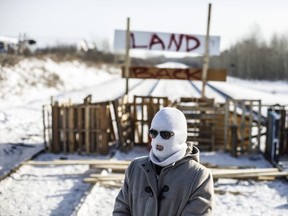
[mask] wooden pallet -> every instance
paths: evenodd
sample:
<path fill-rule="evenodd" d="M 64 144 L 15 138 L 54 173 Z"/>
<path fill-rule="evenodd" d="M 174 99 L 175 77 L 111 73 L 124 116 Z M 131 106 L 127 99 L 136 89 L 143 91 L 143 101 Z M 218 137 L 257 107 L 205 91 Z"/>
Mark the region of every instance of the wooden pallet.
<path fill-rule="evenodd" d="M 180 104 L 176 107 L 183 112 L 187 120 L 188 132 L 187 142 L 191 142 L 195 145 L 201 150 L 208 151 L 215 150 L 215 118 L 214 101 L 213 99 L 191 98 L 180 98 Z"/>
<path fill-rule="evenodd" d="M 110 111 L 112 105 L 109 101 L 100 103 L 91 103 L 91 98 L 88 97 L 84 99 L 84 104 L 59 104 L 58 102 L 54 102 L 49 109 L 43 109 L 44 134 L 48 136 L 49 142 L 48 151 L 55 153 L 61 153 L 59 152 L 68 153 L 84 153 L 89 154 L 94 153 L 107 154 L 109 150 L 109 142 L 115 141 L 115 129 L 112 124 L 113 122 Z"/>

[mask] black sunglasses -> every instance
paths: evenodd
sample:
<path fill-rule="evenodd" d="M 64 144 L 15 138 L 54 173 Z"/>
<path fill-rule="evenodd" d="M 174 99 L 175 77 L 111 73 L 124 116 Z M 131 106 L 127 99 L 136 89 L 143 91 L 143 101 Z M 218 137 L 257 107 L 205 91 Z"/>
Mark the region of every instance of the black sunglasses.
<path fill-rule="evenodd" d="M 174 132 L 168 131 L 159 131 L 152 129 L 150 129 L 149 132 L 150 137 L 153 138 L 157 137 L 158 133 L 160 133 L 160 135 L 163 139 L 167 140 L 171 138 L 174 134 Z"/>

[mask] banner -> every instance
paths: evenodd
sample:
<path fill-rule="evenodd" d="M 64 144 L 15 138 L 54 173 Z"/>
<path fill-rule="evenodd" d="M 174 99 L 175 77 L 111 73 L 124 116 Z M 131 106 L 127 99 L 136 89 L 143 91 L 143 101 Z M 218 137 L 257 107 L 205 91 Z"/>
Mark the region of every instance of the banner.
<path fill-rule="evenodd" d="M 201 80 L 202 78 L 202 69 L 200 68 L 165 68 L 149 67 L 145 67 L 135 66 L 129 68 L 129 78 L 153 79 L 174 79 L 195 80 Z M 227 73 L 225 69 L 208 69 L 207 77 L 207 81 L 226 81 Z M 125 77 L 125 69 L 126 68 L 122 67 L 122 77 Z"/>
<path fill-rule="evenodd" d="M 202 55 L 204 55 L 205 51 L 205 36 L 199 35 L 182 34 L 168 33 L 144 32 L 140 31 L 130 31 L 130 48 L 133 49 L 151 50 L 180 52 L 195 53 Z M 126 46 L 125 47 L 126 41 L 126 30 L 115 30 L 114 41 L 114 50 L 124 50 Z M 209 44 L 209 55 L 220 55 L 220 36 L 209 36 L 210 41 Z"/>

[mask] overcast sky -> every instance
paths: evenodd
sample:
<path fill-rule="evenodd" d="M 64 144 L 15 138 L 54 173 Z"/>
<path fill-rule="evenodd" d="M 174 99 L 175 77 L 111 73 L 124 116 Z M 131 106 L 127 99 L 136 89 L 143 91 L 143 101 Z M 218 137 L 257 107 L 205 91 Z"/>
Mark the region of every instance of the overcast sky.
<path fill-rule="evenodd" d="M 212 2 L 211 26 L 210 35 L 216 35 L 221 37 L 220 47 L 221 51 L 227 48 L 232 44 L 236 42 L 256 29 L 260 30 L 263 37 L 267 40 L 275 33 L 281 35 L 288 34 L 288 26 L 287 22 L 288 18 L 288 0 L 212 0 L 208 1 L 204 0 L 0 0 L 0 36 L 17 36 L 24 33 L 31 37 L 36 39 L 39 45 L 44 44 L 48 41 L 56 41 L 84 39 L 102 44 L 103 41 L 108 41 L 111 47 L 113 46 L 114 34 L 114 29 L 125 29 L 127 16 L 131 18 L 131 30 L 176 33 L 184 33 L 205 35 L 207 22 L 208 8 L 208 4 Z"/>

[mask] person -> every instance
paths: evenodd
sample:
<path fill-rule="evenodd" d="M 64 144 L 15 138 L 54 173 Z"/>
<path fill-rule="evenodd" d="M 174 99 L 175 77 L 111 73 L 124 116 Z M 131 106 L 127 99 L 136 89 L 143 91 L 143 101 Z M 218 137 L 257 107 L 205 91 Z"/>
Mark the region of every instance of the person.
<path fill-rule="evenodd" d="M 123 185 L 116 197 L 113 212 L 113 216 L 122 216 L 126 215 L 139 216 L 167 216 L 212 215 L 214 204 L 214 191 L 213 180 L 210 170 L 199 163 L 199 152 L 198 148 L 186 142 L 187 138 L 187 121 L 184 114 L 178 108 L 164 107 L 157 112 L 152 120 L 149 132 L 151 139 L 151 148 L 149 155 L 137 158 L 132 161 L 125 172 L 125 177 Z"/>

